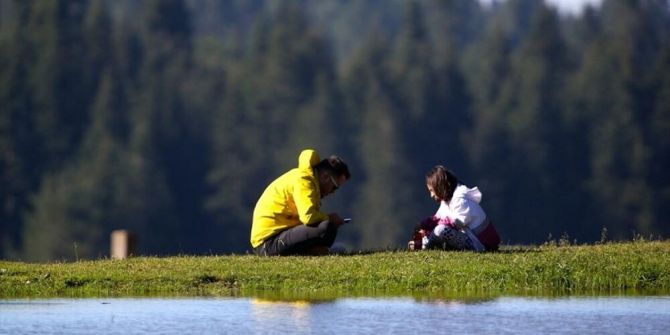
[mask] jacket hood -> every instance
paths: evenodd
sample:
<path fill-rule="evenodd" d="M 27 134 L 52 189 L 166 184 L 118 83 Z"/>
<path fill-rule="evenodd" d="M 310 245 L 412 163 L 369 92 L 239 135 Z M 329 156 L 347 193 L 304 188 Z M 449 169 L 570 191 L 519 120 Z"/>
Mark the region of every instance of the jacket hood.
<path fill-rule="evenodd" d="M 318 154 L 315 150 L 311 149 L 306 149 L 301 152 L 299 156 L 298 167 L 300 169 L 309 169 L 320 162 L 320 158 Z"/>
<path fill-rule="evenodd" d="M 453 196 L 454 197 L 458 197 L 467 199 L 477 202 L 475 203 L 480 203 L 482 198 L 482 194 L 479 190 L 478 187 L 469 188 L 463 184 L 459 184 L 455 190 Z"/>

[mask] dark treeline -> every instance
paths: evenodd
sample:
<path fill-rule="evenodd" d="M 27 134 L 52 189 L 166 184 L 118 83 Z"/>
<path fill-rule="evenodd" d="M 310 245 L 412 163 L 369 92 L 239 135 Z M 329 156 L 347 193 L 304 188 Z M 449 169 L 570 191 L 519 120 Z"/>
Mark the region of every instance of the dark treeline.
<path fill-rule="evenodd" d="M 279 174 L 297 165 L 299 150 L 310 147 L 325 155 L 336 152 L 348 162 L 353 175 L 351 182 L 324 203 L 325 208 L 355 218 L 341 233 L 341 241 L 354 248 L 396 247 L 402 245 L 415 222 L 437 210 L 424 186 L 424 173 L 437 163 L 450 167 L 466 184 L 479 186 L 485 196 L 483 204 L 507 243 L 537 243 L 566 234 L 580 242 L 599 240 L 604 227 L 611 239 L 629 238 L 634 234 L 669 236 L 670 218 L 670 11 L 666 0 L 605 0 L 600 8 L 587 8 L 578 16 L 565 16 L 538 0 L 508 0 L 486 7 L 472 0 L 428 1 L 216 1 L 0 0 L 0 258 L 34 260 L 93 258 L 107 255 L 111 230 L 128 229 L 138 234 L 140 253 L 156 255 L 243 252 L 249 249 L 251 210 L 264 187 Z"/>

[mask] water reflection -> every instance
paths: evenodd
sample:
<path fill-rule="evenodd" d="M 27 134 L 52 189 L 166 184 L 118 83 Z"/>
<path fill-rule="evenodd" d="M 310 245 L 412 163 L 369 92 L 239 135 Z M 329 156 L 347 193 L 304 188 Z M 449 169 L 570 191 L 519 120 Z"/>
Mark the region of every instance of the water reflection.
<path fill-rule="evenodd" d="M 262 299 L 258 298 L 254 298 L 250 300 L 251 304 L 251 313 L 255 325 L 272 324 L 288 328 L 286 332 L 297 331 L 303 333 L 312 333 L 312 329 L 310 319 L 312 302 L 305 300 L 286 301 Z M 278 329 L 278 332 L 284 332 L 284 329 Z M 258 331 L 261 329 L 255 329 Z"/>
<path fill-rule="evenodd" d="M 433 297 L 415 297 L 414 300 L 416 303 L 426 304 L 443 307 L 456 310 L 462 308 L 467 305 L 472 305 L 481 304 L 493 301 L 499 297 L 492 297 L 486 298 L 480 297 L 476 298 L 474 297 L 457 299 L 453 298 L 449 299 Z"/>
<path fill-rule="evenodd" d="M 523 297 L 482 297 L 458 298 L 432 297 L 428 295 L 399 297 L 360 297 L 328 298 L 321 296 L 317 299 L 289 298 L 271 295 L 251 298 L 192 298 L 86 299 L 0 300 L 0 334 L 154 334 L 208 334 L 235 333 L 246 334 L 291 333 L 304 334 L 385 333 L 403 333 L 442 334 L 448 332 L 472 334 L 526 334 L 549 333 L 601 334 L 603 333 L 666 334 L 670 326 L 670 296 L 561 297 L 557 298 Z"/>

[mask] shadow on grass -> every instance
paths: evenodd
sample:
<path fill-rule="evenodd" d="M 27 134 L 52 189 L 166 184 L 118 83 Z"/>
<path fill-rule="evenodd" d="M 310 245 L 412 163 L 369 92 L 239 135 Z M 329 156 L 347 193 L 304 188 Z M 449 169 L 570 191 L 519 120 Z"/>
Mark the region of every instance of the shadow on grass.
<path fill-rule="evenodd" d="M 424 252 L 424 250 L 395 249 L 387 248 L 385 249 L 365 249 L 334 253 L 330 255 L 349 256 L 370 255 L 388 253 L 416 253 Z M 536 253 L 542 252 L 541 248 L 528 246 L 503 246 L 499 249 L 501 250 L 484 252 L 484 254 L 513 254 Z M 475 253 L 474 251 L 451 250 L 445 249 L 430 249 L 431 252 L 466 253 L 470 252 Z"/>

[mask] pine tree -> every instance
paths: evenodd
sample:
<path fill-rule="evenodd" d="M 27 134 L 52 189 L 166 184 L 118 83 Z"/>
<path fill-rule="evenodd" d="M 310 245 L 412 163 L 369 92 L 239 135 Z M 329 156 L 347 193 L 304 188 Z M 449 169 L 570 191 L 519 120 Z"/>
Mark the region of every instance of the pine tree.
<path fill-rule="evenodd" d="M 280 6 L 276 15 L 270 37 L 266 64 L 269 84 L 276 105 L 271 117 L 280 128 L 271 127 L 274 134 L 270 141 L 275 147 L 275 160 L 279 166 L 291 167 L 295 166 L 297 156 L 301 150 L 311 147 L 318 150 L 322 155 L 330 154 L 334 148 L 334 136 L 338 130 L 333 123 L 335 119 L 329 100 L 335 86 L 334 66 L 325 38 L 308 23 L 306 16 L 302 9 L 294 4 Z"/>
<path fill-rule="evenodd" d="M 208 201 L 209 209 L 215 213 L 217 223 L 226 227 L 226 245 L 243 250 L 249 246 L 247 242 L 240 246 L 239 237 L 232 234 L 248 235 L 251 214 L 256 201 L 263 189 L 272 179 L 297 165 L 297 157 L 301 150 L 314 147 L 324 157 L 332 152 L 337 145 L 334 138 L 338 131 L 336 111 L 333 104 L 336 86 L 333 65 L 323 35 L 311 29 L 301 9 L 294 4 L 282 4 L 276 13 L 259 18 L 247 60 L 230 66 L 226 86 L 227 90 L 223 105 L 216 116 L 213 138 L 214 168 L 210 175 L 210 182 L 217 190 Z"/>
<path fill-rule="evenodd" d="M 431 33 L 433 43 L 436 55 L 441 58 L 454 58 L 460 55 L 462 51 L 474 42 L 481 38 L 482 28 L 486 22 L 480 2 L 468 0 L 436 0 L 438 1 L 420 2 L 423 6 L 426 17 L 426 27 Z"/>
<path fill-rule="evenodd" d="M 555 193 L 563 172 L 557 170 L 563 147 L 561 105 L 564 81 L 563 76 L 566 70 L 565 47 L 556 13 L 543 6 L 533 6 L 527 2 L 517 1 L 509 4 L 510 8 L 521 12 L 531 5 L 532 11 L 530 21 L 522 20 L 525 14 L 519 13 L 512 16 L 521 18 L 514 28 L 505 28 L 504 22 L 494 21 L 485 40 L 478 50 L 483 56 L 479 64 L 480 74 L 471 78 L 471 87 L 476 87 L 475 100 L 474 128 L 470 140 L 470 155 L 474 169 L 483 177 L 478 183 L 490 200 L 485 203 L 489 217 L 498 222 L 502 231 L 517 238 L 522 236 L 534 240 L 541 239 L 548 235 L 547 226 L 557 230 L 564 221 L 561 216 L 568 194 Z"/>
<path fill-rule="evenodd" d="M 226 86 L 223 102 L 214 115 L 211 139 L 211 156 L 213 165 L 208 174 L 208 183 L 212 190 L 206 201 L 206 207 L 212 218 L 215 225 L 221 230 L 221 234 L 217 239 L 225 252 L 238 252 L 248 249 L 249 245 L 248 241 L 253 207 L 262 189 L 260 183 L 256 179 L 260 177 L 258 171 L 264 164 L 263 158 L 259 153 L 260 143 L 256 131 L 254 123 L 249 120 L 249 115 L 245 103 L 245 98 L 239 85 L 243 79 L 237 77 L 233 74 L 227 74 Z"/>
<path fill-rule="evenodd" d="M 110 67 L 113 60 L 113 54 L 109 51 L 114 49 L 112 37 L 112 22 L 105 4 L 104 0 L 92 0 L 89 6 L 85 17 L 83 21 L 82 33 L 82 37 L 84 41 L 84 56 L 85 62 L 81 65 L 84 69 L 82 76 L 82 80 L 86 83 L 83 94 L 92 97 L 96 95 L 103 72 L 100 70 Z"/>
<path fill-rule="evenodd" d="M 29 195 L 36 189 L 39 182 L 40 172 L 36 167 L 38 160 L 33 151 L 38 142 L 38 136 L 34 129 L 32 89 L 27 77 L 31 67 L 33 51 L 30 43 L 28 31 L 25 27 L 29 21 L 31 8 L 29 2 L 14 3 L 14 19 L 5 24 L 0 32 L 0 242 L 3 246 L 0 250 L 0 257 L 15 254 L 21 247 L 22 213 L 29 208 Z"/>
<path fill-rule="evenodd" d="M 28 199 L 39 188 L 44 174 L 56 174 L 75 153 L 88 122 L 88 109 L 93 98 L 95 83 L 86 80 L 87 67 L 81 67 L 86 57 L 82 32 L 83 19 L 87 5 L 87 1 L 72 1 L 34 2 L 28 1 L 15 4 L 17 19 L 13 28 L 11 62 L 7 73 L 8 95 L 3 98 L 11 125 L 9 145 L 13 154 L 7 162 L 7 172 L 13 174 L 7 189 L 12 194 L 7 208 L 15 236 L 13 244 L 24 229 L 20 218 L 30 209 Z"/>
<path fill-rule="evenodd" d="M 670 137 L 666 135 L 670 133 L 670 36 L 664 36 L 663 48 L 659 53 L 657 64 L 653 72 L 655 75 L 655 82 L 657 86 L 657 90 L 654 109 L 649 121 L 650 129 L 651 156 L 650 161 L 653 162 L 650 168 L 649 183 L 654 186 L 654 195 L 653 199 L 654 213 L 654 230 L 663 236 L 670 234 L 670 228 L 667 224 L 670 220 L 670 209 L 667 205 L 670 201 L 670 178 L 667 177 L 667 171 L 670 170 L 670 158 L 667 154 L 670 150 Z M 665 21 L 670 23 L 670 20 Z"/>
<path fill-rule="evenodd" d="M 436 81 L 431 61 L 432 57 L 432 49 L 428 34 L 424 26 L 423 14 L 417 2 L 413 1 L 408 4 L 405 21 L 399 35 L 392 66 L 394 75 L 393 79 L 398 85 L 397 95 L 402 99 L 403 107 L 408 115 L 408 121 L 414 121 L 424 116 L 431 106 L 432 98 L 430 88 L 434 86 Z"/>
<path fill-rule="evenodd" d="M 25 257 L 38 260 L 61 258 L 67 259 L 99 257 L 108 253 L 108 237 L 111 230 L 130 220 L 123 214 L 128 207 L 126 194 L 121 194 L 124 187 L 127 157 L 125 148 L 128 142 L 129 127 L 128 120 L 128 102 L 121 69 L 113 54 L 105 52 L 114 48 L 112 39 L 106 35 L 111 29 L 109 17 L 105 7 L 98 1 L 89 8 L 86 20 L 86 60 L 82 65 L 90 70 L 101 71 L 102 75 L 92 75 L 88 72 L 90 82 L 97 81 L 91 87 L 100 87 L 90 111 L 92 120 L 81 141 L 77 153 L 64 168 L 47 176 L 35 198 L 34 211 L 28 215 L 25 237 Z"/>
<path fill-rule="evenodd" d="M 510 153 L 510 146 L 505 127 L 509 104 L 512 94 L 510 85 L 504 85 L 511 80 L 513 74 L 511 56 L 514 49 L 509 37 L 500 22 L 494 21 L 489 27 L 481 42 L 468 51 L 468 54 L 482 55 L 475 58 L 465 56 L 472 61 L 467 65 L 468 71 L 468 86 L 472 88 L 473 103 L 472 116 L 472 125 L 468 131 L 466 156 L 472 169 L 472 173 L 477 176 L 476 184 L 484 193 L 486 197 L 485 204 L 487 215 L 495 221 L 504 236 L 521 236 L 513 233 L 513 226 L 506 216 L 506 204 L 508 181 L 507 170 L 502 163 L 509 162 L 507 158 Z"/>
<path fill-rule="evenodd" d="M 145 24 L 141 40 L 144 58 L 139 70 L 140 88 L 132 97 L 132 124 L 129 153 L 136 161 L 131 170 L 136 168 L 136 175 L 144 177 L 137 182 L 139 201 L 153 216 L 145 216 L 138 229 L 153 239 L 146 243 L 147 251 L 159 253 L 184 251 L 205 252 L 210 248 L 197 237 L 208 236 L 209 225 L 203 205 L 205 197 L 209 147 L 207 143 L 209 130 L 203 119 L 203 111 L 191 107 L 191 100 L 185 95 L 186 89 L 193 82 L 193 61 L 192 24 L 189 11 L 183 1 L 148 1 L 143 8 Z M 155 192 L 162 192 L 163 197 L 156 197 Z"/>
<path fill-rule="evenodd" d="M 84 63 L 85 53 L 82 30 L 87 1 L 83 0 L 74 1 L 53 1 L 45 2 L 37 1 L 32 3 L 29 25 L 25 28 L 30 30 L 30 41 L 35 51 L 34 65 L 29 74 L 29 79 L 34 91 L 34 112 L 35 124 L 39 137 L 39 145 L 34 149 L 40 157 L 41 165 L 46 172 L 54 171 L 64 164 L 75 151 L 89 120 L 87 113 L 93 98 L 88 88 L 90 83 L 84 80 L 84 69 L 80 66 Z"/>
<path fill-rule="evenodd" d="M 263 189 L 271 180 L 273 170 L 269 168 L 272 158 L 271 153 L 275 148 L 268 148 L 269 142 L 265 129 L 270 125 L 265 119 L 265 114 L 271 106 L 271 92 L 264 82 L 264 76 L 267 71 L 266 53 L 269 49 L 269 37 L 271 24 L 269 16 L 261 16 L 255 24 L 252 41 L 245 59 L 231 62 L 227 68 L 223 92 L 224 96 L 214 115 L 211 139 L 211 153 L 213 165 L 208 174 L 208 182 L 212 191 L 207 200 L 207 207 L 216 225 L 223 231 L 220 239 L 225 251 L 240 251 L 248 249 L 249 245 L 248 241 L 253 207 Z"/>
<path fill-rule="evenodd" d="M 437 164 L 447 165 L 450 169 L 464 173 L 468 170 L 464 159 L 461 138 L 468 121 L 469 101 L 458 66 L 458 60 L 455 53 L 444 54 L 437 60 L 421 8 L 415 1 L 408 5 L 405 20 L 401 28 L 392 57 L 392 72 L 396 90 L 393 95 L 397 97 L 397 106 L 399 110 L 399 139 L 404 145 L 406 149 L 404 165 L 408 172 L 409 179 L 404 187 L 413 194 L 412 199 L 425 199 L 415 203 L 407 209 L 415 213 L 414 222 L 435 211 L 434 205 L 427 195 L 424 183 L 424 173 Z M 441 36 L 446 42 L 455 44 L 457 40 L 455 35 Z M 448 45 L 446 50 L 454 46 Z"/>
<path fill-rule="evenodd" d="M 513 216 L 515 222 L 524 222 L 523 229 L 534 233 L 534 239 L 538 239 L 549 234 L 545 227 L 549 226 L 555 229 L 570 229 L 569 219 L 578 212 L 566 208 L 566 202 L 570 197 L 569 193 L 557 192 L 563 186 L 572 184 L 566 173 L 564 166 L 570 167 L 573 163 L 565 160 L 564 149 L 566 145 L 561 114 L 564 88 L 564 74 L 566 70 L 565 45 L 558 23 L 558 18 L 556 12 L 544 7 L 537 7 L 533 16 L 528 34 L 521 43 L 513 65 L 514 77 L 511 84 L 516 88 L 514 99 L 506 118 L 506 130 L 512 149 L 508 157 L 509 179 L 515 181 L 514 186 L 517 196 L 511 197 L 510 212 L 517 215 L 524 213 L 526 218 Z"/>
<path fill-rule="evenodd" d="M 129 220 L 124 214 L 128 207 L 124 202 L 126 198 L 121 194 L 126 158 L 123 148 L 126 124 L 124 99 L 119 83 L 108 68 L 103 79 L 96 102 L 92 110 L 93 120 L 85 135 L 76 159 L 72 160 L 69 165 L 57 173 L 47 176 L 35 199 L 34 205 L 35 209 L 28 217 L 26 227 L 24 256 L 29 259 L 43 261 L 55 259 L 67 259 L 94 258 L 108 255 L 109 233 L 120 224 Z"/>
<path fill-rule="evenodd" d="M 658 21 L 651 18 L 668 9 L 664 5 L 654 2 L 634 2 L 619 0 L 603 2 L 602 34 L 587 51 L 582 68 L 584 90 L 579 101 L 586 107 L 592 126 L 589 139 L 590 151 L 590 171 L 588 185 L 596 206 L 609 208 L 600 212 L 597 220 L 618 238 L 630 236 L 631 232 L 645 234 L 654 233 L 654 189 L 649 178 L 652 154 L 649 135 L 650 117 L 653 113 L 653 86 L 651 76 L 659 48 Z"/>
<path fill-rule="evenodd" d="M 388 73 L 389 65 L 385 55 L 389 53 L 389 42 L 379 35 L 372 35 L 366 47 L 360 50 L 354 62 L 349 65 L 344 82 L 344 95 L 349 113 L 356 113 L 359 126 L 356 132 L 358 136 L 356 141 L 358 174 L 355 191 L 357 196 L 349 201 L 354 202 L 353 215 L 361 225 L 358 229 L 358 245 L 365 248 L 396 247 L 400 244 L 418 219 L 411 210 L 412 194 L 409 187 L 422 185 L 409 177 L 405 144 L 402 137 L 402 121 L 393 94 L 394 90 L 392 80 Z"/>

